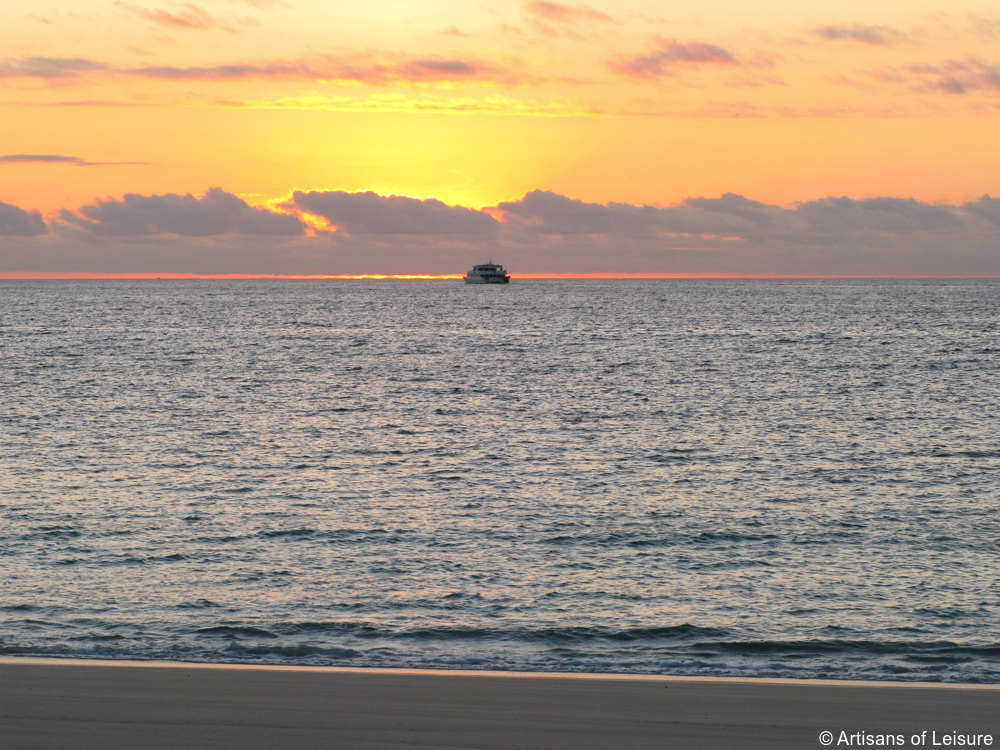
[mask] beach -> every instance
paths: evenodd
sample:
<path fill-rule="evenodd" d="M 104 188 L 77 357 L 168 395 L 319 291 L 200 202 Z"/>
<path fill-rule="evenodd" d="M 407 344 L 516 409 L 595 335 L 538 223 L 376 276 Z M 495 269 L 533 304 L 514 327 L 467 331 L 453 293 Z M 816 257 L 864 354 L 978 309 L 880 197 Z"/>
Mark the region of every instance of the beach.
<path fill-rule="evenodd" d="M 549 748 L 821 748 L 820 734 L 828 730 L 832 747 L 885 745 L 902 738 L 905 746 L 945 746 L 959 735 L 1000 741 L 1000 686 L 687 678 L 582 674 L 542 674 L 417 670 L 371 670 L 8 658 L 0 663 L 0 748 L 90 748 L 108 750 L 171 748 L 373 748 Z"/>

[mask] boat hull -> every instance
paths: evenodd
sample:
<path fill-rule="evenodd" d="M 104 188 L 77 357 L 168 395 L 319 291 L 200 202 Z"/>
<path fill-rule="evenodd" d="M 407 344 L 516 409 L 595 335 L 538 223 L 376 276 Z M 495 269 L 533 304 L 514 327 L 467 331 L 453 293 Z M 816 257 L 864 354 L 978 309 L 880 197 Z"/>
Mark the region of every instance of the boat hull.
<path fill-rule="evenodd" d="M 465 279 L 465 283 L 470 284 L 509 284 L 509 277 L 488 278 L 476 277 L 467 277 Z"/>

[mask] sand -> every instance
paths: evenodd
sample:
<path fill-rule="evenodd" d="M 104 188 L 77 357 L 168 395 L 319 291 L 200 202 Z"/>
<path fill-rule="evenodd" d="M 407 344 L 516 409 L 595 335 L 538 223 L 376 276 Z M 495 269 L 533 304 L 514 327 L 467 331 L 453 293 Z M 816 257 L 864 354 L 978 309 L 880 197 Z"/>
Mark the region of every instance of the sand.
<path fill-rule="evenodd" d="M 878 735 L 902 735 L 904 746 L 944 747 L 945 736 L 991 734 L 993 747 L 1000 747 L 1000 686 L 984 687 L 802 681 L 555 675 L 315 668 L 245 667 L 7 658 L 0 662 L 0 748 L 91 748 L 103 750 L 153 750 L 159 748 L 278 748 L 284 749 L 375 748 L 538 748 L 546 750 L 604 748 L 821 748 L 820 732 L 833 732 L 832 747 L 876 746 Z M 927 731 L 926 737 L 913 746 L 910 736 Z"/>

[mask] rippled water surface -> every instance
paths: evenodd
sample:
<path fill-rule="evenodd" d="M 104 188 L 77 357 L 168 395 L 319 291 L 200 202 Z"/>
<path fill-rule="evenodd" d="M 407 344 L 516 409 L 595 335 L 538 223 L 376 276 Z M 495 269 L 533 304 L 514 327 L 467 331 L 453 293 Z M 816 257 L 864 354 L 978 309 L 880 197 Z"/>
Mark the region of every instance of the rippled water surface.
<path fill-rule="evenodd" d="M 503 288 L 450 282 L 0 282 L 0 653 L 326 664 L 1000 681 L 1000 317 L 1000 283 L 993 281 L 516 281 Z"/>

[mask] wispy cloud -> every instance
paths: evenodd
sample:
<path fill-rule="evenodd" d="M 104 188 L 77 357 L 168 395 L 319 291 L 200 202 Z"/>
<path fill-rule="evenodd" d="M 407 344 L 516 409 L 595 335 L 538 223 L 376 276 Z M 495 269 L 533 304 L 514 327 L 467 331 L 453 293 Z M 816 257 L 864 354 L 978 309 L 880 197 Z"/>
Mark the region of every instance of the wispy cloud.
<path fill-rule="evenodd" d="M 357 82 L 376 85 L 388 85 L 404 83 L 419 84 L 450 82 L 491 82 L 514 84 L 522 82 L 524 78 L 494 65 L 476 60 L 426 58 L 405 60 L 394 62 L 357 65 L 345 60 L 328 59 L 329 67 L 321 76 L 324 80 Z"/>
<path fill-rule="evenodd" d="M 678 68 L 696 68 L 704 65 L 715 66 L 736 66 L 740 64 L 734 55 L 722 47 L 702 42 L 692 42 L 682 43 L 675 40 L 659 38 L 657 42 L 658 49 L 649 54 L 632 57 L 622 57 L 609 62 L 607 67 L 614 72 L 630 77 L 645 79 L 655 79 L 675 74 Z"/>
<path fill-rule="evenodd" d="M 589 6 L 580 4 L 570 5 L 542 0 L 534 0 L 524 5 L 524 13 L 529 23 L 544 34 L 552 36 L 559 36 L 565 34 L 576 36 L 575 29 L 585 25 L 596 23 L 620 23 L 616 19 L 604 12 Z"/>
<path fill-rule="evenodd" d="M 50 164 L 66 164 L 74 166 L 107 166 L 130 165 L 148 165 L 150 162 L 134 161 L 96 162 L 85 160 L 79 157 L 71 156 L 43 154 L 10 154 L 0 156 L 0 165 L 5 164 L 41 163 Z"/>
<path fill-rule="evenodd" d="M 215 19 L 204 9 L 198 6 L 188 3 L 184 5 L 184 9 L 178 12 L 173 12 L 163 9 L 150 9 L 121 2 L 116 2 L 115 4 L 133 15 L 141 18 L 157 25 L 180 30 L 207 30 L 217 28 L 233 31 L 231 27 L 222 24 Z"/>
<path fill-rule="evenodd" d="M 844 40 L 879 46 L 890 46 L 905 38 L 902 33 L 889 27 L 854 24 L 855 25 L 842 26 L 830 25 L 821 27 L 815 30 L 816 35 L 825 40 Z"/>
<path fill-rule="evenodd" d="M 87 74 L 116 75 L 178 81 L 291 80 L 308 80 L 330 83 L 364 84 L 378 86 L 433 86 L 459 84 L 513 86 L 543 83 L 543 77 L 473 58 L 452 58 L 430 57 L 410 58 L 397 55 L 366 52 L 353 55 L 317 55 L 308 59 L 290 61 L 278 60 L 205 66 L 153 66 L 121 67 L 83 58 L 28 57 L 0 63 L 0 78 L 36 78 L 70 80 Z"/>
<path fill-rule="evenodd" d="M 1000 64 L 987 62 L 977 58 L 971 57 L 962 60 L 949 60 L 936 65 L 921 63 L 872 71 L 866 75 L 879 83 L 904 88 L 916 93 L 941 93 L 951 95 L 963 95 L 973 92 L 1000 92 Z"/>
<path fill-rule="evenodd" d="M 148 66 L 123 70 L 128 75 L 169 80 L 303 79 L 331 83 L 355 83 L 381 86 L 404 85 L 428 85 L 448 83 L 496 83 L 510 85 L 534 81 L 534 78 L 508 71 L 491 64 L 475 60 L 425 58 L 385 62 L 357 62 L 347 59 L 327 57 L 309 62 L 272 62 L 261 64 L 237 64 L 203 67 Z"/>
<path fill-rule="evenodd" d="M 1000 38 L 1000 19 L 996 18 L 989 18 L 977 16 L 972 18 L 972 26 L 976 34 L 985 41 L 992 42 Z"/>
<path fill-rule="evenodd" d="M 554 2 L 548 2 L 537 0 L 526 4 L 525 9 L 529 14 L 550 20 L 571 23 L 575 23 L 583 20 L 609 22 L 616 22 L 614 18 L 601 11 L 585 5 L 567 5 Z"/>
<path fill-rule="evenodd" d="M 30 56 L 14 60 L 6 60 L 0 64 L 0 78 L 31 78 L 54 79 L 68 79 L 75 78 L 87 73 L 101 73 L 114 70 L 112 66 L 84 58 L 59 58 L 35 56 Z"/>
<path fill-rule="evenodd" d="M 968 58 L 964 60 L 950 60 L 938 66 L 919 64 L 909 66 L 907 70 L 916 80 L 915 87 L 922 90 L 941 91 L 946 93 L 959 95 L 978 90 L 1000 91 L 1000 64 L 986 62 L 976 58 Z"/>
<path fill-rule="evenodd" d="M 68 107 L 123 107 L 146 106 L 153 102 L 147 101 L 126 101 L 104 100 L 67 100 L 47 103 L 45 106 Z"/>
<path fill-rule="evenodd" d="M 232 3 L 243 4 L 251 6 L 260 10 L 269 10 L 277 5 L 285 5 L 279 0 L 228 0 Z"/>
<path fill-rule="evenodd" d="M 259 64 L 229 64 L 213 66 L 148 66 L 120 69 L 120 73 L 134 76 L 167 80 L 228 80 L 251 79 L 315 79 L 320 77 L 319 73 L 303 63 L 271 62 Z"/>
<path fill-rule="evenodd" d="M 216 100 L 214 105 L 225 108 L 248 109 L 289 109 L 358 112 L 397 112 L 462 114 L 481 113 L 544 117 L 606 116 L 601 112 L 576 103 L 554 100 L 541 102 L 521 100 L 503 96 L 414 98 L 395 93 L 386 93 L 365 97 L 340 97 L 317 94 L 268 100 L 241 101 L 235 100 Z"/>
<path fill-rule="evenodd" d="M 897 103 L 888 102 L 881 106 L 856 106 L 837 102 L 808 106 L 794 106 L 783 104 L 768 106 L 749 101 L 712 101 L 692 111 L 673 113 L 698 117 L 721 118 L 741 117 L 748 118 L 890 118 L 904 117 L 911 114 L 910 109 Z"/>

